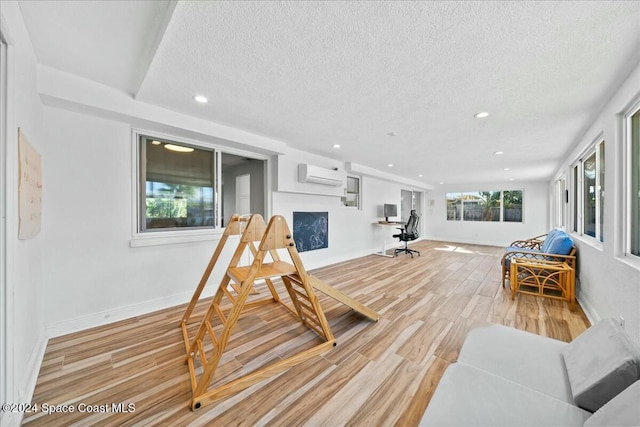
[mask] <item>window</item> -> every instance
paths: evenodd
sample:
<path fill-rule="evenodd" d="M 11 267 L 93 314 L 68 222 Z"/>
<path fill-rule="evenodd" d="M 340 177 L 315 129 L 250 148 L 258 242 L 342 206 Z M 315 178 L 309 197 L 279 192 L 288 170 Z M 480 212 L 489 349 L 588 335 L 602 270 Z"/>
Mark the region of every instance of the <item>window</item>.
<path fill-rule="evenodd" d="M 601 141 L 595 145 L 579 160 L 573 166 L 574 211 L 573 216 L 573 231 L 583 235 L 593 237 L 602 243 L 604 240 L 603 226 L 604 222 L 604 209 L 605 155 L 605 142 Z"/>
<path fill-rule="evenodd" d="M 138 215 L 138 233 L 156 233 L 164 231 L 193 230 L 210 230 L 223 227 L 233 213 L 243 209 L 264 215 L 266 195 L 265 178 L 265 161 L 223 152 L 211 147 L 195 143 L 185 143 L 162 137 L 138 134 L 137 139 L 138 161 L 138 178 L 139 188 L 137 197 Z M 239 188 L 238 182 L 247 184 Z"/>
<path fill-rule="evenodd" d="M 360 208 L 360 177 L 347 176 L 347 185 L 345 191 L 345 195 L 341 199 L 343 206 Z"/>
<path fill-rule="evenodd" d="M 452 220 L 454 221 L 461 220 L 462 206 L 462 193 L 446 193 L 447 209 L 447 220 Z"/>
<path fill-rule="evenodd" d="M 503 191 L 503 221 L 508 222 L 522 222 L 523 219 L 522 215 L 523 201 L 523 192 L 520 190 L 514 190 L 510 191 Z"/>
<path fill-rule="evenodd" d="M 523 193 L 522 190 L 511 190 L 507 191 L 490 191 L 472 192 L 446 193 L 447 207 L 447 220 L 458 221 L 503 222 L 522 222 Z"/>
<path fill-rule="evenodd" d="M 628 179 L 629 183 L 628 206 L 627 210 L 628 247 L 627 252 L 636 256 L 640 256 L 640 106 L 636 106 L 635 111 L 628 118 L 627 129 L 628 139 Z"/>
<path fill-rule="evenodd" d="M 141 136 L 139 145 L 142 162 L 140 182 L 141 186 L 140 231 L 150 231 L 160 229 L 183 227 L 214 227 L 217 223 L 214 203 L 215 171 L 216 155 L 214 150 L 191 146 L 147 136 Z"/>

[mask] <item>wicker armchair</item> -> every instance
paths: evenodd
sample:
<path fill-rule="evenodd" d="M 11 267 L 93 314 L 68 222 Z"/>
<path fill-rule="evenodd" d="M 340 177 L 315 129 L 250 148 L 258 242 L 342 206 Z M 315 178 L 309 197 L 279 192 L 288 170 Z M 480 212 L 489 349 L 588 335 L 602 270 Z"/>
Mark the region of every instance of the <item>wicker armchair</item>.
<path fill-rule="evenodd" d="M 545 261 L 551 263 L 566 263 L 569 267 L 575 271 L 576 255 L 576 249 L 571 239 L 564 231 L 558 230 L 552 230 L 550 233 L 534 237 L 530 239 L 514 241 L 506 250 L 501 260 L 502 268 L 502 286 L 505 287 L 505 281 L 510 278 L 510 274 L 511 260 L 515 258 L 534 261 L 539 260 Z M 540 274 L 546 274 L 543 268 Z"/>

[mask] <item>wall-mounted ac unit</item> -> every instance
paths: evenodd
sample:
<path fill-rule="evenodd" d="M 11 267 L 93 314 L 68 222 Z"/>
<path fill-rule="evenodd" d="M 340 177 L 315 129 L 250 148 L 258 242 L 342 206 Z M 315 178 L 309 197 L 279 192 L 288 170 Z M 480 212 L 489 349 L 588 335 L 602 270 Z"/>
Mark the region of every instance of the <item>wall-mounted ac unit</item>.
<path fill-rule="evenodd" d="M 326 168 L 305 164 L 299 164 L 298 173 L 299 182 L 304 183 L 314 183 L 333 186 L 339 186 L 344 185 L 345 181 L 346 173 Z"/>

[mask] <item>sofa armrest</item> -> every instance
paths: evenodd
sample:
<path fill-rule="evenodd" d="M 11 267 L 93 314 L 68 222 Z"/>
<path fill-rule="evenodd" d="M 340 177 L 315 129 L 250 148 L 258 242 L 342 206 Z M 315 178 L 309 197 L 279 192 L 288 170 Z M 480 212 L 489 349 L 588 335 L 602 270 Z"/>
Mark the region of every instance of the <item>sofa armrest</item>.
<path fill-rule="evenodd" d="M 525 248 L 539 250 L 541 249 L 543 242 L 542 240 L 531 239 L 529 240 L 518 240 L 514 241 L 509 245 L 510 247 Z"/>

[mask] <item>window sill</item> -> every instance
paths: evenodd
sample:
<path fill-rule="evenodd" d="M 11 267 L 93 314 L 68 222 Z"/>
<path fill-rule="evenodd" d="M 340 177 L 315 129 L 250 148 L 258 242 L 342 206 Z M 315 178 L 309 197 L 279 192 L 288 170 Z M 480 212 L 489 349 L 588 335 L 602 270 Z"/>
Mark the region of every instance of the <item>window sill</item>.
<path fill-rule="evenodd" d="M 592 237 L 583 235 L 580 235 L 574 232 L 571 232 L 570 235 L 573 239 L 585 244 L 601 252 L 603 252 L 604 248 L 604 244 L 598 240 Z"/>
<path fill-rule="evenodd" d="M 130 247 L 134 248 L 141 247 L 187 243 L 217 240 L 224 233 L 224 229 L 214 229 L 216 230 L 171 231 L 167 231 L 139 234 L 134 235 L 130 241 Z"/>
<path fill-rule="evenodd" d="M 616 259 L 625 264 L 639 271 L 640 271 L 640 257 L 633 255 L 626 254 L 621 256 L 616 257 Z"/>

